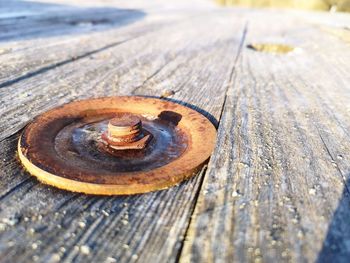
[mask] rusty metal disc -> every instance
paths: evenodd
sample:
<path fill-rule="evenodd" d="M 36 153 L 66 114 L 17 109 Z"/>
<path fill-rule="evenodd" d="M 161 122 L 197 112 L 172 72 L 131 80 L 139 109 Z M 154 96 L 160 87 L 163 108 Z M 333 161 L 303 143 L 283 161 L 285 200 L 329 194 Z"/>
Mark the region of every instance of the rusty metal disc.
<path fill-rule="evenodd" d="M 18 147 L 19 156 L 22 163 L 29 172 L 43 182 L 63 189 L 90 194 L 109 195 L 119 195 L 143 193 L 168 188 L 192 176 L 209 157 L 215 145 L 216 129 L 208 119 L 196 111 L 184 106 L 164 100 L 133 96 L 135 97 L 110 97 L 73 102 L 51 110 L 39 116 L 26 127 L 19 140 Z M 112 136 L 121 135 L 128 139 L 118 140 Z M 124 147 L 119 148 L 122 142 Z"/>

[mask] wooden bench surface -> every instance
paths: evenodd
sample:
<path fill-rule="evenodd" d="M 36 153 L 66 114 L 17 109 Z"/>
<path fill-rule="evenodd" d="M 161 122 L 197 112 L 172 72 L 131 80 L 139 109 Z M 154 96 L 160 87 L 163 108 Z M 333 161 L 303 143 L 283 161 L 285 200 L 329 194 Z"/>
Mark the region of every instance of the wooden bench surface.
<path fill-rule="evenodd" d="M 62 0 L 29 1 L 9 0 L 0 7 L 0 262 L 287 262 L 346 262 L 350 256 L 350 199 L 349 194 L 350 160 L 350 15 L 289 10 L 224 8 L 208 0 L 182 1 Z M 162 96 L 169 89 L 176 93 L 168 99 L 187 105 L 206 115 L 218 128 L 217 146 L 208 164 L 194 178 L 168 190 L 135 196 L 109 197 L 90 196 L 58 190 L 40 183 L 23 170 L 16 156 L 17 139 L 23 127 L 38 114 L 67 102 L 87 98 L 120 95 L 139 95 Z M 291 53 L 277 53 L 256 51 L 246 46 L 263 43 L 285 44 L 295 48 Z"/>

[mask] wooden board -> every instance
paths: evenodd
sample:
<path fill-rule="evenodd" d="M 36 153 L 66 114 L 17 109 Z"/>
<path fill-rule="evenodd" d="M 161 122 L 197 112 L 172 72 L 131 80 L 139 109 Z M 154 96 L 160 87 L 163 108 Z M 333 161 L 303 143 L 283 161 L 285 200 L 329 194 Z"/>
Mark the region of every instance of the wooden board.
<path fill-rule="evenodd" d="M 348 186 L 349 174 L 349 121 L 350 77 L 345 72 L 350 60 L 349 45 L 332 35 L 325 34 L 322 26 L 307 23 L 309 16 L 304 17 L 305 13 L 288 16 L 273 12 L 259 12 L 250 20 L 245 44 L 260 43 L 282 43 L 297 47 L 293 52 L 286 54 L 265 53 L 246 48 L 242 52 L 234 74 L 234 82 L 228 92 L 223 114 L 220 123 L 217 149 L 209 165 L 198 199 L 181 258 L 185 262 L 213 261 L 258 262 L 346 262 L 350 252 L 348 243 L 350 231 L 348 222 L 350 207 Z M 268 27 L 269 33 L 264 32 Z"/>
<path fill-rule="evenodd" d="M 230 23 L 218 13 L 208 18 L 206 12 L 201 10 L 180 16 L 173 21 L 160 13 L 148 30 L 143 23 L 98 32 L 91 35 L 81 35 L 85 43 L 77 48 L 69 46 L 80 42 L 78 37 L 55 44 L 56 38 L 48 37 L 47 43 L 39 39 L 23 40 L 28 50 L 18 50 L 20 59 L 11 59 L 12 52 L 2 55 L 17 66 L 8 67 L 2 83 L 8 83 L 1 88 L 1 178 L 0 192 L 1 198 L 1 257 L 7 261 L 25 262 L 29 259 L 40 262 L 57 261 L 101 262 L 160 261 L 164 259 L 175 262 L 178 256 L 205 169 L 192 180 L 168 190 L 143 195 L 127 197 L 92 197 L 58 190 L 39 183 L 22 170 L 16 158 L 15 144 L 21 128 L 36 115 L 51 108 L 76 99 L 114 95 L 137 95 L 160 96 L 167 90 L 174 90 L 175 94 L 171 99 L 187 105 L 200 111 L 209 117 L 216 125 L 221 113 L 228 81 L 243 31 L 244 21 L 239 19 L 234 23 Z M 51 58 L 46 59 L 48 53 L 56 54 Z M 78 59 L 68 59 L 76 54 Z M 24 68 L 33 73 L 23 73 Z M 223 28 L 215 33 L 218 26 Z M 14 79 L 12 72 L 19 76 Z M 58 51 L 68 49 L 68 53 Z M 45 60 L 40 67 L 41 58 Z M 36 42 L 42 44 L 39 49 Z"/>
<path fill-rule="evenodd" d="M 7 6 L 0 5 L 0 24 L 4 31 L 0 38 L 0 177 L 0 262 L 7 262 L 178 262 L 252 262 L 330 262 L 345 262 L 350 255 L 349 200 L 348 184 L 349 164 L 349 78 L 348 71 L 350 58 L 348 30 L 350 19 L 345 15 L 273 10 L 255 10 L 236 8 L 222 8 L 209 1 L 168 1 L 166 5 L 161 1 L 85 1 L 51 0 L 32 2 L 12 0 Z M 219 129 L 217 147 L 207 167 L 191 180 L 168 190 L 130 197 L 94 197 L 58 190 L 39 183 L 22 170 L 16 156 L 16 144 L 21 129 L 38 114 L 67 102 L 86 98 L 116 95 L 142 95 L 158 97 L 172 89 L 176 93 L 168 99 L 187 105 L 205 114 Z M 297 49 L 287 54 L 274 54 L 255 51 L 245 46 L 255 43 L 289 44 Z"/>

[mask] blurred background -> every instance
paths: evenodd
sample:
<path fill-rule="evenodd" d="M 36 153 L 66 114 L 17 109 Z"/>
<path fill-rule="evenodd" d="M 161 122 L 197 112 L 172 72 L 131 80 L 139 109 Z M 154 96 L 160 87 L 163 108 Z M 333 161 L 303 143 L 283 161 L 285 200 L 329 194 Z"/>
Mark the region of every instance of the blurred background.
<path fill-rule="evenodd" d="M 318 10 L 322 10 L 336 12 L 334 11 L 343 12 L 350 12 L 350 0 L 216 0 L 219 4 L 224 5 L 239 5 L 255 7 L 271 7 L 292 8 Z"/>

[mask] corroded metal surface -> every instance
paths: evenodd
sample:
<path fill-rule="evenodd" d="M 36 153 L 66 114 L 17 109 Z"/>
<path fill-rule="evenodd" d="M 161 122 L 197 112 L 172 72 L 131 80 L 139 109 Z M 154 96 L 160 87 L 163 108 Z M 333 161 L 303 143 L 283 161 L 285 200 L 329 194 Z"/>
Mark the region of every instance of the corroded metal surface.
<path fill-rule="evenodd" d="M 127 113 L 120 113 L 115 115 L 113 119 L 109 120 L 106 131 L 102 132 L 101 138 L 103 143 L 114 150 L 121 150 L 144 149 L 149 143 L 153 137 L 151 133 L 142 127 L 142 123 L 141 118 L 133 114 Z"/>
<path fill-rule="evenodd" d="M 19 141 L 19 155 L 22 162 L 29 172 L 45 183 L 64 189 L 92 194 L 135 194 L 167 188 L 191 176 L 210 155 L 214 147 L 216 134 L 216 130 L 207 118 L 193 110 L 181 105 L 159 99 L 139 97 L 112 97 L 88 100 L 70 103 L 42 114 L 26 127 Z M 144 139 L 144 147 L 122 149 L 113 147 L 123 144 L 138 143 Z"/>

